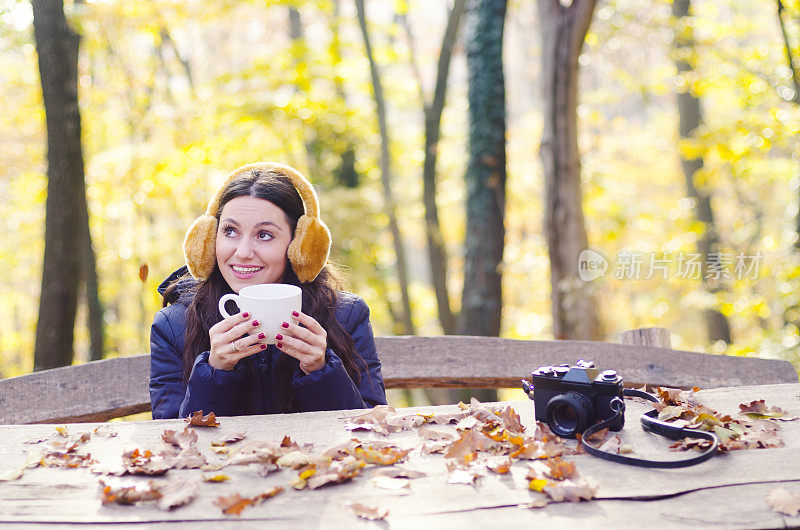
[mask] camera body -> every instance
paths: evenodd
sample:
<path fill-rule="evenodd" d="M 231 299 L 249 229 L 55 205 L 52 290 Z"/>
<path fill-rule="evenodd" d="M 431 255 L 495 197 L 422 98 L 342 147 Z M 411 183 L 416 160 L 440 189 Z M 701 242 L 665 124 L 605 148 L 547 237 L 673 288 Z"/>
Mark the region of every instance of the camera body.
<path fill-rule="evenodd" d="M 572 367 L 567 364 L 540 367 L 532 372 L 530 381 L 522 380 L 522 388 L 534 402 L 536 420 L 547 423 L 553 433 L 558 436 L 572 438 L 597 422 L 607 420 L 615 416 L 620 411 L 624 411 L 623 384 L 621 377 L 614 370 L 598 371 L 593 362 L 581 360 Z M 619 431 L 624 427 L 624 414 L 618 414 L 617 418 L 608 426 L 610 430 Z"/>

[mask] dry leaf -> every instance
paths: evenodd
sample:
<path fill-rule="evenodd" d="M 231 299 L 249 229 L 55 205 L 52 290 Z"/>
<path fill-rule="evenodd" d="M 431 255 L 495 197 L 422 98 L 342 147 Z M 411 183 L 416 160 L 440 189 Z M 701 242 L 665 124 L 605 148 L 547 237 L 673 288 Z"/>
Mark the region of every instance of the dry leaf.
<path fill-rule="evenodd" d="M 399 490 L 408 490 L 410 482 L 408 478 L 399 478 L 383 476 L 373 476 L 372 482 L 374 486 L 379 488 L 398 491 Z"/>
<path fill-rule="evenodd" d="M 145 484 L 117 485 L 111 485 L 106 483 L 101 479 L 99 483 L 100 487 L 101 501 L 104 505 L 112 503 L 125 505 L 136 504 L 134 503 L 161 499 L 162 495 L 152 481 Z"/>
<path fill-rule="evenodd" d="M 615 435 L 608 438 L 598 449 L 601 451 L 614 454 L 620 454 L 622 451 L 622 446 L 620 436 Z"/>
<path fill-rule="evenodd" d="M 377 469 L 373 472 L 373 476 L 382 476 L 396 478 L 406 478 L 411 479 L 421 477 L 426 475 L 426 473 L 421 471 L 413 470 L 398 466 L 391 466 L 389 467 L 384 467 Z"/>
<path fill-rule="evenodd" d="M 158 500 L 158 507 L 162 510 L 168 511 L 187 504 L 193 500 L 196 494 L 197 485 L 190 481 L 175 481 L 177 482 L 168 483 L 158 488 L 161 496 Z"/>
<path fill-rule="evenodd" d="M 775 419 L 783 421 L 790 421 L 798 419 L 798 417 L 787 416 L 785 412 L 781 408 L 774 406 L 767 408 L 765 402 L 762 398 L 761 400 L 751 401 L 748 405 L 740 404 L 739 407 L 741 413 L 753 419 Z"/>
<path fill-rule="evenodd" d="M 573 478 L 577 475 L 575 464 L 573 462 L 564 460 L 558 457 L 550 459 L 544 461 L 547 467 L 545 475 L 555 480 L 563 480 Z"/>
<path fill-rule="evenodd" d="M 237 493 L 229 496 L 221 496 L 214 500 L 213 504 L 218 507 L 227 515 L 240 515 L 241 511 L 245 508 L 251 505 L 251 499 L 243 497 Z"/>
<path fill-rule="evenodd" d="M 197 442 L 198 438 L 197 432 L 191 429 L 187 425 L 182 432 L 178 433 L 177 431 L 169 430 L 165 430 L 161 436 L 163 442 L 182 448 L 187 448 L 193 445 Z"/>
<path fill-rule="evenodd" d="M 453 484 L 463 484 L 472 485 L 478 478 L 484 474 L 485 466 L 478 464 L 480 465 L 472 465 L 466 468 L 459 467 L 452 470 L 448 479 L 448 483 Z"/>
<path fill-rule="evenodd" d="M 239 515 L 243 509 L 249 506 L 254 506 L 259 504 L 283 491 L 283 487 L 276 486 L 251 498 L 242 497 L 239 493 L 228 496 L 220 496 L 212 503 L 221 509 L 227 515 Z"/>
<path fill-rule="evenodd" d="M 86 432 L 66 437 L 66 440 L 53 440 L 48 443 L 48 449 L 54 453 L 61 453 L 61 454 L 74 452 L 77 448 L 77 447 L 90 440 L 92 434 Z"/>
<path fill-rule="evenodd" d="M 323 486 L 334 483 L 339 484 L 350 480 L 359 474 L 366 463 L 353 457 L 349 456 L 339 461 L 335 461 L 326 469 L 320 470 L 307 478 L 307 486 L 311 489 L 316 489 Z"/>
<path fill-rule="evenodd" d="M 312 456 L 300 451 L 292 451 L 280 457 L 275 463 L 280 467 L 289 467 L 296 469 L 310 464 L 313 460 Z"/>
<path fill-rule="evenodd" d="M 47 453 L 42 457 L 40 465 L 44 467 L 76 468 L 81 467 L 88 467 L 96 463 L 89 454 L 83 455 L 72 453 L 68 453 L 64 454 L 60 453 Z"/>
<path fill-rule="evenodd" d="M 509 457 L 496 457 L 494 458 L 487 459 L 486 465 L 489 470 L 495 473 L 502 474 L 508 473 L 511 467 L 512 463 L 512 459 Z"/>
<path fill-rule="evenodd" d="M 63 437 L 68 437 L 68 432 L 66 427 L 62 425 L 55 427 L 56 432 L 62 436 Z"/>
<path fill-rule="evenodd" d="M 555 502 L 561 502 L 565 501 L 574 502 L 578 502 L 582 500 L 591 500 L 597 492 L 597 488 L 588 484 L 582 483 L 577 483 L 566 479 L 565 481 L 545 486 L 542 490 Z"/>
<path fill-rule="evenodd" d="M 199 411 L 196 411 L 190 416 L 184 419 L 190 426 L 216 427 L 220 425 L 216 420 L 214 413 L 210 412 L 207 416 L 204 416 L 202 410 Z"/>
<path fill-rule="evenodd" d="M 353 455 L 357 458 L 367 463 L 382 465 L 391 465 L 403 459 L 411 450 L 403 450 L 393 446 L 385 447 L 377 447 L 374 445 L 360 445 L 355 447 Z"/>
<path fill-rule="evenodd" d="M 139 270 L 139 278 L 142 283 L 146 282 L 149 272 L 149 268 L 148 264 L 145 263 L 140 265 Z"/>
<path fill-rule="evenodd" d="M 791 516 L 797 516 L 800 511 L 800 492 L 792 492 L 784 488 L 777 488 L 770 491 L 766 498 L 768 505 L 775 511 Z"/>
<path fill-rule="evenodd" d="M 240 433 L 235 433 L 228 436 L 219 440 L 211 442 L 211 446 L 216 447 L 222 447 L 240 441 L 244 439 L 247 431 L 244 431 Z"/>
<path fill-rule="evenodd" d="M 223 474 L 218 474 L 216 475 L 203 475 L 203 481 L 206 482 L 215 483 L 224 482 L 230 480 L 230 476 Z"/>
<path fill-rule="evenodd" d="M 424 440 L 443 441 L 451 442 L 455 440 L 455 436 L 451 433 L 440 431 L 427 427 L 422 427 L 417 431 L 418 437 Z"/>
<path fill-rule="evenodd" d="M 107 424 L 103 424 L 95 428 L 93 432 L 96 436 L 108 438 L 115 437 L 119 434 Z"/>
<path fill-rule="evenodd" d="M 361 518 L 369 520 L 382 520 L 386 518 L 389 512 L 388 509 L 384 509 L 377 507 L 354 502 L 350 502 L 349 507 L 355 515 Z"/>
<path fill-rule="evenodd" d="M 123 465 L 127 473 L 135 475 L 141 474 L 154 476 L 165 474 L 173 465 L 171 459 L 166 459 L 160 455 L 154 455 L 150 450 L 140 451 L 138 448 L 131 451 L 124 452 L 122 456 Z"/>
<path fill-rule="evenodd" d="M 501 413 L 500 416 L 504 428 L 509 431 L 515 433 L 521 433 L 525 431 L 525 426 L 522 425 L 521 420 L 512 407 L 506 406 Z"/>

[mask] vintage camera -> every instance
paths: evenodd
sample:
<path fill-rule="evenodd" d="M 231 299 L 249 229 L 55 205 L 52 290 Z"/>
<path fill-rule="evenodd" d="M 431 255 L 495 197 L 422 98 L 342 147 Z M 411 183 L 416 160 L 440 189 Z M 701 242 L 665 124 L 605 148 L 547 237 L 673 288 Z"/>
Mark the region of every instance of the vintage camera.
<path fill-rule="evenodd" d="M 574 437 L 596 422 L 610 419 L 616 415 L 616 419 L 608 426 L 610 430 L 618 431 L 624 427 L 624 414 L 616 414 L 624 409 L 622 378 L 613 370 L 599 371 L 591 361 L 580 360 L 576 365 L 544 366 L 537 369 L 532 372 L 530 381 L 522 380 L 522 388 L 534 402 L 536 420 L 547 423 L 554 434 L 561 437 Z"/>

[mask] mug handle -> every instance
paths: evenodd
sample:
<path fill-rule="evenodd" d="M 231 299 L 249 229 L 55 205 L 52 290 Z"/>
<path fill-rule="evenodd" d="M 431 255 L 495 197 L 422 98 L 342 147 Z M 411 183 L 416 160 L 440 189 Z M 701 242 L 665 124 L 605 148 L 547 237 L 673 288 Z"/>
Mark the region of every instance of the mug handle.
<path fill-rule="evenodd" d="M 220 312 L 224 318 L 229 318 L 232 316 L 226 311 L 225 306 L 226 302 L 230 300 L 235 301 L 239 306 L 239 298 L 237 294 L 230 293 L 224 295 L 220 298 L 218 306 Z"/>

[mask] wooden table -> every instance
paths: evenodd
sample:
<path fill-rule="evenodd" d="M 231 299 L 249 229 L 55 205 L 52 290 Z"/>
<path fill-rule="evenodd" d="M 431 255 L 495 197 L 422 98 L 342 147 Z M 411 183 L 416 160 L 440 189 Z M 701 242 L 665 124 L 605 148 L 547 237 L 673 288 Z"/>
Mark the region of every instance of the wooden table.
<path fill-rule="evenodd" d="M 800 493 L 800 421 L 781 422 L 784 448 L 733 451 L 691 468 L 668 470 L 637 468 L 604 461 L 588 455 L 571 456 L 581 474 L 599 486 L 594 501 L 550 504 L 542 508 L 519 508 L 539 494 L 527 491 L 526 461 L 515 462 L 510 474 L 481 477 L 475 485 L 449 484 L 442 455 L 414 455 L 408 465 L 429 472 L 427 476 L 411 480 L 407 495 L 374 487 L 371 468 L 351 482 L 312 490 L 293 490 L 288 483 L 298 472 L 286 469 L 261 478 L 255 464 L 224 468 L 232 480 L 216 484 L 202 482 L 194 502 L 172 511 L 162 511 L 151 503 L 132 506 L 102 505 L 99 496 L 99 477 L 86 469 L 35 468 L 27 470 L 19 480 L 0 483 L 0 526 L 4 528 L 71 527 L 102 524 L 122 528 L 234 528 L 290 527 L 295 528 L 505 528 L 613 528 L 779 528 L 800 526 L 800 516 L 790 517 L 771 510 L 764 499 L 768 492 L 779 486 Z M 359 411 L 335 411 L 300 414 L 220 418 L 220 428 L 198 428 L 198 446 L 207 455 L 210 441 L 231 433 L 247 430 L 247 439 L 279 441 L 287 434 L 298 442 L 326 448 L 351 438 L 388 440 L 405 447 L 414 447 L 420 441 L 415 429 L 394 433 L 387 438 L 371 433 L 345 431 L 345 418 L 357 415 Z M 182 430 L 185 424 L 179 420 L 110 423 L 119 435 L 113 438 L 94 438 L 82 449 L 96 459 L 118 461 L 124 449 L 162 448 L 160 436 L 165 429 Z M 793 415 L 800 415 L 800 387 L 797 383 L 707 390 L 696 394 L 701 401 L 721 412 L 738 413 L 738 404 L 761 398 Z M 23 441 L 53 433 L 53 425 L 0 426 L 0 473 L 21 465 L 32 446 Z M 638 456 L 656 458 L 678 456 L 665 450 L 669 442 L 641 430 L 638 417 L 648 406 L 629 400 L 622 442 L 631 445 Z M 258 506 L 245 509 L 239 517 L 225 515 L 211 502 L 221 495 L 257 493 L 275 485 L 287 487 L 284 492 Z M 351 500 L 390 509 L 385 521 L 368 521 L 355 517 L 345 504 Z M 528 401 L 508 403 L 519 413 L 525 425 L 533 425 L 533 403 Z M 208 472 L 196 470 L 170 470 L 167 477 L 197 479 Z M 98 424 L 68 424 L 70 434 L 94 429 Z M 454 406 L 402 409 L 406 411 L 455 410 Z M 453 425 L 436 428 L 454 430 Z"/>

